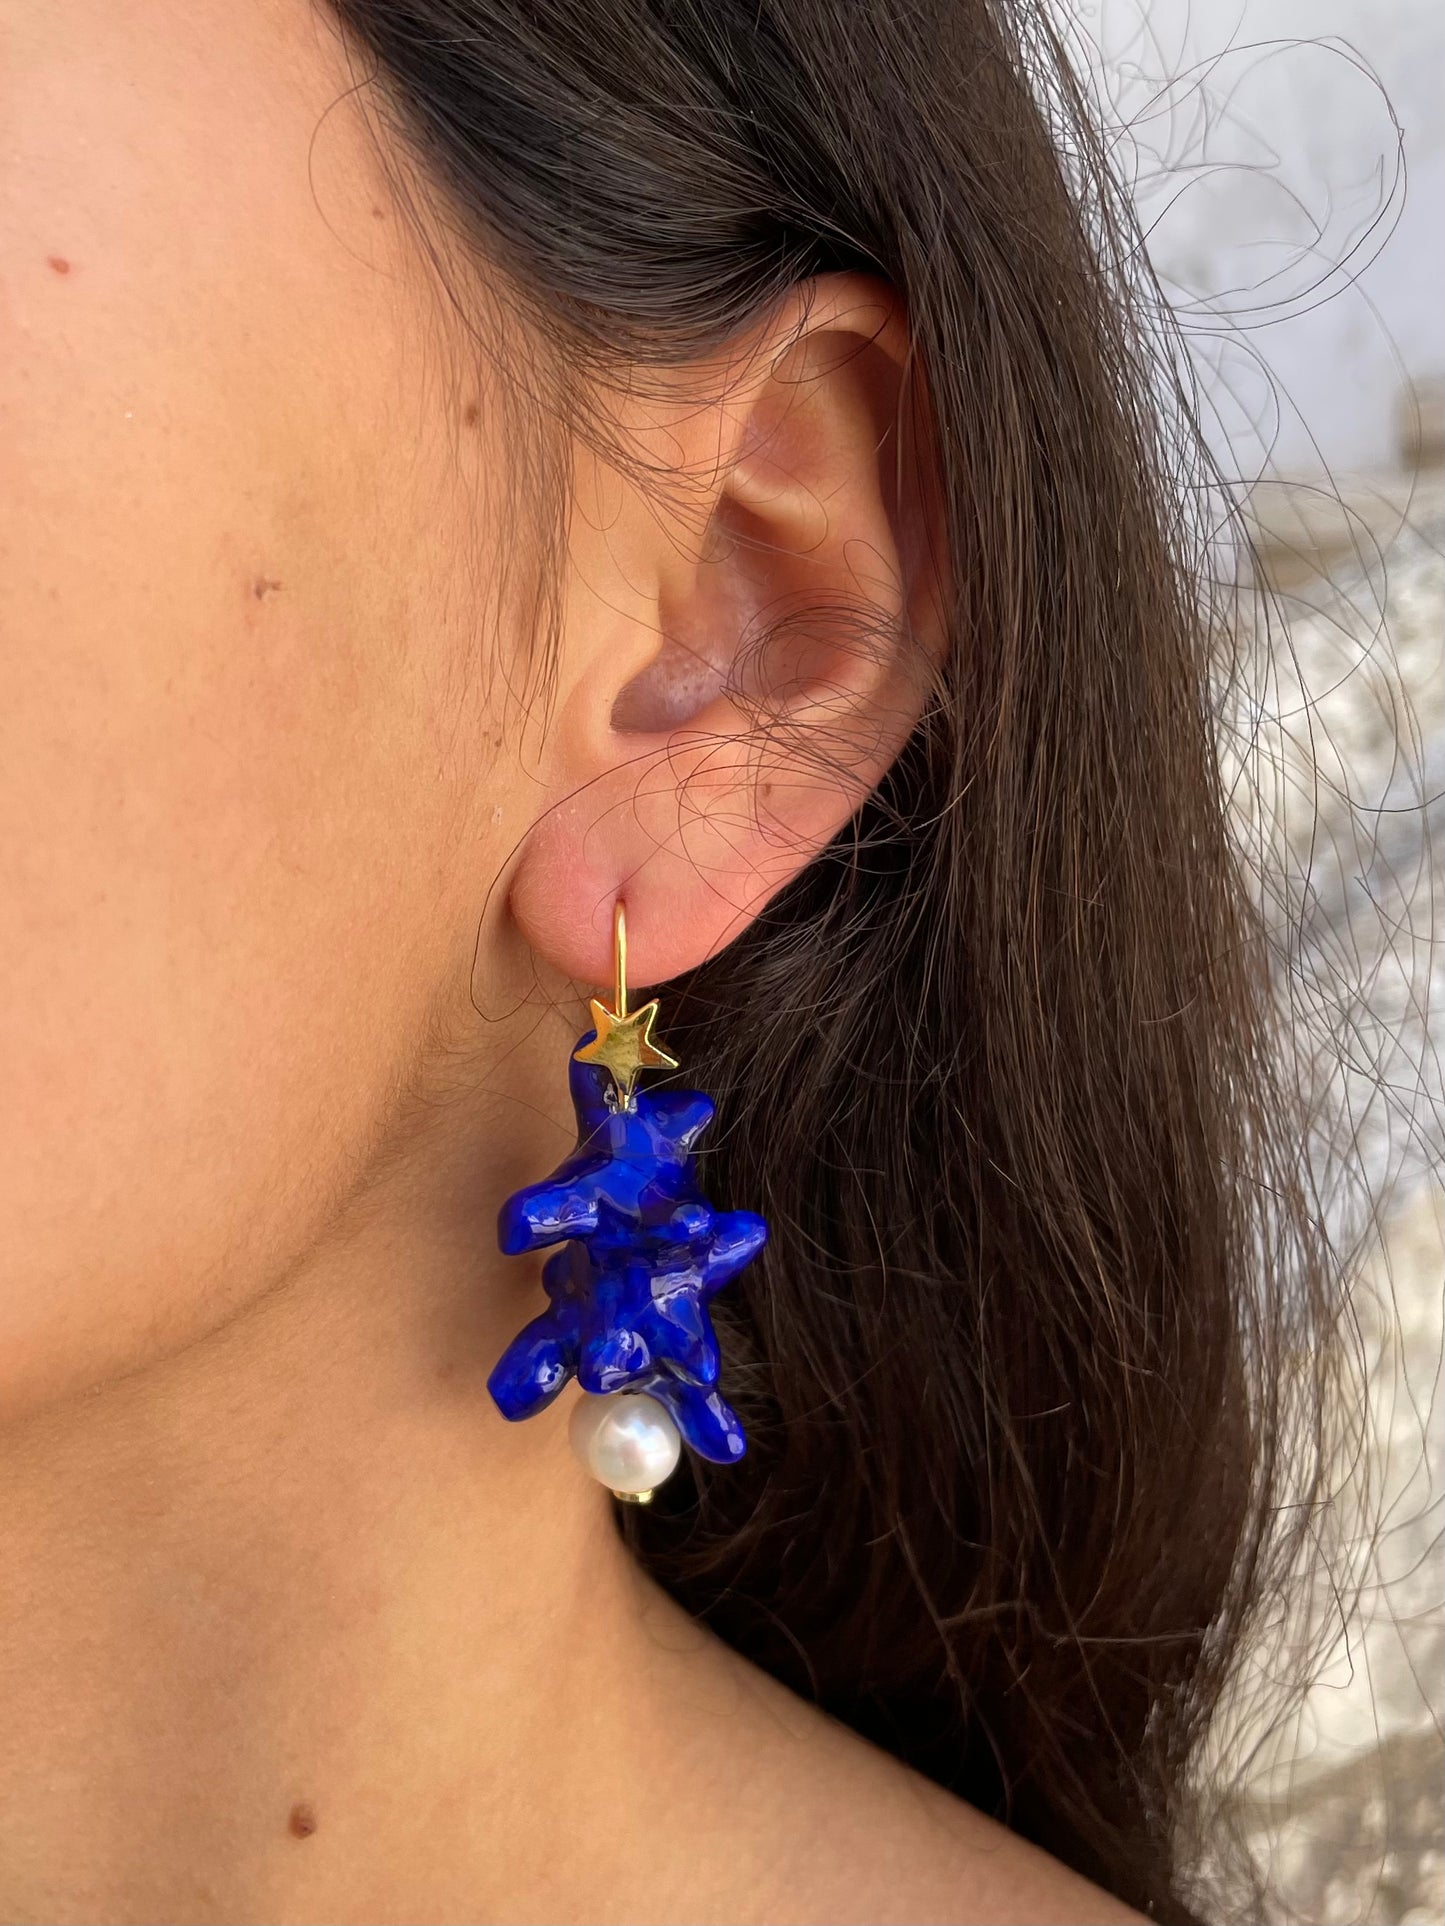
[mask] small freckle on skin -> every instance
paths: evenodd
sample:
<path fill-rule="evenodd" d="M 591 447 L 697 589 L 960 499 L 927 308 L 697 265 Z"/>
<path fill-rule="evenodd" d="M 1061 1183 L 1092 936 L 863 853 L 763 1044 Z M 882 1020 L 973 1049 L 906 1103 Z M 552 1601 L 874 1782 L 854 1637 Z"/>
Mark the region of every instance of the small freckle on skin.
<path fill-rule="evenodd" d="M 251 587 L 252 598 L 259 602 L 264 601 L 270 596 L 281 591 L 284 584 L 279 580 L 258 577 L 253 580 Z"/>
<path fill-rule="evenodd" d="M 480 415 L 479 405 L 474 401 L 467 403 L 462 412 L 463 423 L 468 427 L 475 427 L 479 421 Z"/>
<path fill-rule="evenodd" d="M 47 256 L 47 263 L 51 270 L 58 275 L 65 276 L 71 272 L 71 262 L 65 258 L 55 255 Z"/>
<path fill-rule="evenodd" d="M 371 209 L 372 218 L 379 221 L 386 219 L 386 212 L 383 206 L 379 205 L 373 205 Z"/>
<path fill-rule="evenodd" d="M 311 1836 L 317 1829 L 317 1819 L 313 1808 L 305 1802 L 294 1804 L 289 1814 L 288 1829 L 293 1837 L 304 1838 Z"/>

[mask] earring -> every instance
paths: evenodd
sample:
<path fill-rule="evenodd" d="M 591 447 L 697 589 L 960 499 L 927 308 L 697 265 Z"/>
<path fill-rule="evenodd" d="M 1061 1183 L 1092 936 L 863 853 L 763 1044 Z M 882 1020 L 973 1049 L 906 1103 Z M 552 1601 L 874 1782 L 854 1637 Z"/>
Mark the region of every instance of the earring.
<path fill-rule="evenodd" d="M 658 1000 L 628 1012 L 625 910 L 620 897 L 614 907 L 614 1006 L 592 998 L 593 1028 L 580 1038 L 568 1067 L 578 1133 L 576 1150 L 545 1180 L 512 1194 L 498 1213 L 499 1248 L 513 1256 L 556 1245 L 541 1274 L 550 1307 L 525 1326 L 502 1354 L 487 1383 L 503 1417 L 520 1421 L 546 1408 L 575 1374 L 583 1393 L 569 1421 L 572 1446 L 586 1467 L 621 1500 L 645 1504 L 677 1465 L 683 1440 L 700 1456 L 716 1463 L 734 1463 L 747 1449 L 742 1425 L 717 1388 L 721 1360 L 707 1305 L 718 1290 L 747 1265 L 767 1240 L 767 1223 L 752 1211 L 715 1211 L 697 1186 L 695 1146 L 715 1114 L 712 1100 L 696 1091 L 638 1089 L 640 1070 L 679 1067 L 652 1035 Z"/>

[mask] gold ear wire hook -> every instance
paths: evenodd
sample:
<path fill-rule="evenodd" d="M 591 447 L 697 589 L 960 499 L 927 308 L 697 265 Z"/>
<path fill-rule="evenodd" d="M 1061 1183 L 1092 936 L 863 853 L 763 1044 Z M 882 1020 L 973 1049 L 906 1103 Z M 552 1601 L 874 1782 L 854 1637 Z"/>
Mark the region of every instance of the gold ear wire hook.
<path fill-rule="evenodd" d="M 627 945 L 625 906 L 620 894 L 614 905 L 613 929 L 615 1004 L 615 1014 L 620 1021 L 627 1018 L 627 994 L 626 979 Z"/>
<path fill-rule="evenodd" d="M 610 1010 L 598 997 L 590 999 L 590 1010 L 596 1034 L 592 1041 L 572 1053 L 578 1062 L 597 1064 L 607 1069 L 613 1080 L 617 1108 L 630 1111 L 634 1106 L 634 1089 L 639 1071 L 645 1067 L 678 1068 L 678 1060 L 652 1039 L 651 1030 L 659 1009 L 658 1001 L 652 998 L 634 1013 L 628 1013 L 626 975 L 626 921 L 624 903 L 619 894 L 613 911 L 614 1007 Z"/>

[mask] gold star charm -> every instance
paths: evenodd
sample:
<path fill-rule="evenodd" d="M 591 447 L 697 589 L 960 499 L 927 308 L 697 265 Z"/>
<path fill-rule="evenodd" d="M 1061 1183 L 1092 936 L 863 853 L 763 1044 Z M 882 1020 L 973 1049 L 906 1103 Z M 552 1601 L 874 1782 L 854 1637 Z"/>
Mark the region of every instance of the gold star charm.
<path fill-rule="evenodd" d="M 619 897 L 614 910 L 615 1008 L 610 1008 L 598 998 L 590 998 L 590 1010 L 596 1034 L 593 1040 L 573 1052 L 575 1061 L 603 1066 L 612 1076 L 621 1109 L 631 1108 L 633 1088 L 641 1068 L 679 1068 L 678 1061 L 653 1040 L 651 1033 L 660 1005 L 655 998 L 634 1012 L 628 1012 L 626 988 L 626 931 L 623 904 Z"/>
<path fill-rule="evenodd" d="M 577 1061 L 602 1065 L 612 1074 L 622 1108 L 630 1108 L 633 1088 L 640 1070 L 646 1068 L 678 1068 L 677 1060 L 653 1041 L 651 1031 L 660 1006 L 655 998 L 631 1014 L 610 1011 L 601 1000 L 594 998 L 590 1000 L 590 1011 L 597 1034 L 593 1041 L 573 1052 Z"/>

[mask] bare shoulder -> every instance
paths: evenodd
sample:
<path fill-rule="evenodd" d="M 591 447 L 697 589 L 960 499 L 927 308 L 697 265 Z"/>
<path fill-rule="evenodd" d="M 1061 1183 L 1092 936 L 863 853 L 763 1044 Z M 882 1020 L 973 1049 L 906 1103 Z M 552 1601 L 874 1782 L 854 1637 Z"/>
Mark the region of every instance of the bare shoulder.
<path fill-rule="evenodd" d="M 1138 1918 L 1129 1908 L 993 1820 L 830 1721 L 818 1717 L 819 1733 L 799 1744 L 798 1769 L 811 1777 L 818 1810 L 810 1815 L 811 1842 L 799 1841 L 795 1910 L 773 1914 L 779 1921 L 864 1920 L 903 1926 L 1121 1926 Z"/>
<path fill-rule="evenodd" d="M 780 1813 L 792 1806 L 795 1822 L 783 1828 L 776 1863 L 788 1873 L 768 1917 L 776 1922 L 865 1921 L 908 1926 L 1111 1926 L 1138 1918 L 1130 1909 L 1016 1835 L 853 1734 L 794 1700 L 785 1714 L 790 1733 L 777 1739 L 768 1772 L 777 1786 Z"/>
<path fill-rule="evenodd" d="M 712 1814 L 705 1857 L 718 1882 L 705 1906 L 708 1917 L 768 1922 L 768 1926 L 949 1926 L 1121 1926 L 1140 1917 L 1121 1902 L 806 1704 L 730 1652 L 715 1662 L 726 1691 L 711 1738 L 727 1752 L 726 1786 L 714 1784 L 707 1802 Z"/>

